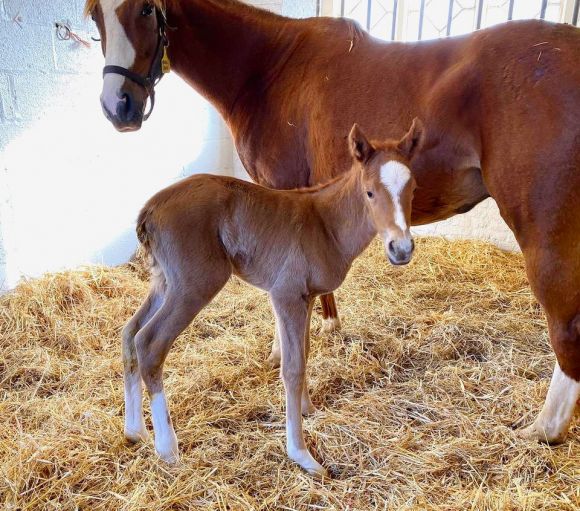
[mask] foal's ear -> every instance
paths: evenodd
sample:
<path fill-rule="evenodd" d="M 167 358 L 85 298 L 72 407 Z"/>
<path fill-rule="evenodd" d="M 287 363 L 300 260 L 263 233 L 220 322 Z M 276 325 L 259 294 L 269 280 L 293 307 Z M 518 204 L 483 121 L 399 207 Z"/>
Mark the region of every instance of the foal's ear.
<path fill-rule="evenodd" d="M 422 122 L 419 118 L 415 118 L 412 123 L 411 127 L 408 132 L 399 142 L 397 147 L 402 154 L 409 160 L 413 158 L 422 144 L 424 139 L 424 126 Z"/>
<path fill-rule="evenodd" d="M 374 153 L 375 150 L 356 122 L 353 126 L 349 135 L 349 146 L 352 156 L 358 161 L 363 163 L 369 160 Z"/>

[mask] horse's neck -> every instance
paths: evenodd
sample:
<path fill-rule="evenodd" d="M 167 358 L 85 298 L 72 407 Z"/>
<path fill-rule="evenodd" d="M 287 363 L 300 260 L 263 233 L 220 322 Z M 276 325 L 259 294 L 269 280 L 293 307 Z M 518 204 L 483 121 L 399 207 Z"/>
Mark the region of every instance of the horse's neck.
<path fill-rule="evenodd" d="M 349 265 L 368 245 L 376 234 L 375 228 L 366 205 L 364 195 L 360 181 L 360 174 L 356 169 L 351 169 L 317 192 L 317 205 L 325 223 L 327 231 L 331 232 L 337 244 L 337 248 L 343 261 Z"/>
<path fill-rule="evenodd" d="M 234 0 L 169 0 L 167 4 L 169 51 L 173 69 L 213 104 L 225 118 L 229 119 L 236 105 L 248 90 L 264 86 L 269 70 L 282 59 L 287 46 L 282 44 L 284 28 L 288 23 L 287 19 L 246 5 Z"/>

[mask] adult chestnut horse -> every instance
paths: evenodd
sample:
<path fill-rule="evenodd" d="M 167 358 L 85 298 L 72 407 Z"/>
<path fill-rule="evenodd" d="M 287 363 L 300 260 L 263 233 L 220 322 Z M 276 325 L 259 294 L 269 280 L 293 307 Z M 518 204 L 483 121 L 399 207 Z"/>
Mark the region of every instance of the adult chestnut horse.
<path fill-rule="evenodd" d="M 176 72 L 217 107 L 231 129 L 241 159 L 255 181 L 274 188 L 293 188 L 315 184 L 348 170 L 350 162 L 345 139 L 354 121 L 362 125 L 372 138 L 400 138 L 416 115 L 428 126 L 422 153 L 413 164 L 418 187 L 414 197 L 412 223 L 424 224 L 465 212 L 490 195 L 497 201 L 502 216 L 515 235 L 524 254 L 528 276 L 535 295 L 546 311 L 550 337 L 557 361 L 545 404 L 537 420 L 521 434 L 554 443 L 564 440 L 580 393 L 580 65 L 580 30 L 570 26 L 537 21 L 512 22 L 462 37 L 421 43 L 383 43 L 369 36 L 355 23 L 342 19 L 319 18 L 302 20 L 287 19 L 231 0 L 89 0 L 86 9 L 98 23 L 106 64 L 101 102 L 105 113 L 119 131 L 139 130 L 154 81 L 160 76 L 166 50 Z"/>

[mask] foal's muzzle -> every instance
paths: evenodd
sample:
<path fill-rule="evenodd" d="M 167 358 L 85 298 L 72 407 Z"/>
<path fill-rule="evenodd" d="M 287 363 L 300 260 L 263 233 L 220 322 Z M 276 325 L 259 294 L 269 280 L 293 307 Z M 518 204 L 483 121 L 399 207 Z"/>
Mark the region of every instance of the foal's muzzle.
<path fill-rule="evenodd" d="M 401 239 L 388 241 L 387 250 L 387 255 L 390 262 L 394 265 L 405 265 L 410 262 L 415 246 L 414 240 L 411 238 L 403 238 Z"/>

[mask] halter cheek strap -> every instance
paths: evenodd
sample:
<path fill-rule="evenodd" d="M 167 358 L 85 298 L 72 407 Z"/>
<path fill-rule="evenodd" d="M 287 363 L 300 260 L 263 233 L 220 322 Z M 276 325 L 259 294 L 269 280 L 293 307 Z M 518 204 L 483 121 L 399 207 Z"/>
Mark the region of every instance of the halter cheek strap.
<path fill-rule="evenodd" d="M 103 78 L 108 74 L 117 74 L 125 77 L 136 83 L 145 89 L 150 99 L 150 107 L 149 112 L 142 118 L 146 121 L 150 116 L 153 110 L 155 103 L 155 87 L 166 73 L 170 73 L 170 62 L 167 53 L 167 48 L 169 44 L 166 34 L 167 21 L 164 12 L 157 8 L 156 13 L 159 31 L 159 35 L 156 53 L 151 65 L 148 76 L 142 76 L 124 67 L 113 65 L 108 65 L 103 68 Z"/>

